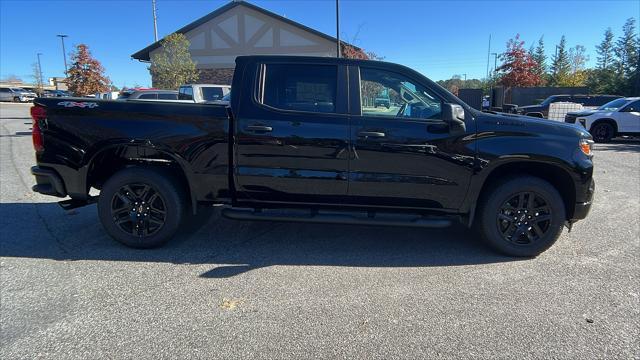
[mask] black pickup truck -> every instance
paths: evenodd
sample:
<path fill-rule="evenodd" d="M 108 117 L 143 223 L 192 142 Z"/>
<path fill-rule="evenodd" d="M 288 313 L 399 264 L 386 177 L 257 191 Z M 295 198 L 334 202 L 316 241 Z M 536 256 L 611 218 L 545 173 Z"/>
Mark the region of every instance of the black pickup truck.
<path fill-rule="evenodd" d="M 31 111 L 37 164 L 32 170 L 37 182 L 33 189 L 38 193 L 71 198 L 60 203 L 66 209 L 97 202 L 99 217 L 107 232 L 118 241 L 133 247 L 155 247 L 167 242 L 178 230 L 182 219 L 204 205 L 223 204 L 222 215 L 231 219 L 407 226 L 440 228 L 459 222 L 476 229 L 483 238 L 496 249 L 513 256 L 535 256 L 553 245 L 565 226 L 587 216 L 594 191 L 591 137 L 585 129 L 572 125 L 521 116 L 478 112 L 433 82 L 411 69 L 391 63 L 331 58 L 250 56 L 237 58 L 230 105 L 102 101 L 87 99 L 37 98 Z M 374 98 L 384 89 L 391 99 L 390 109 L 361 106 L 363 97 Z M 91 187 L 101 191 L 98 197 L 89 196 Z"/>

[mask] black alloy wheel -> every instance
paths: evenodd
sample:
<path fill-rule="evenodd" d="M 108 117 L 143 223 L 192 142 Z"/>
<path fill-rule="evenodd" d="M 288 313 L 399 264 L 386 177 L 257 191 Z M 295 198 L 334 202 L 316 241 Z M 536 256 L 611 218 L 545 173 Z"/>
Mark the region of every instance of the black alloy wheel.
<path fill-rule="evenodd" d="M 188 203 L 188 196 L 183 185 L 169 169 L 150 167 L 131 167 L 120 170 L 110 177 L 102 187 L 98 201 L 98 213 L 100 220 L 106 231 L 113 239 L 128 246 L 138 248 L 151 248 L 161 246 L 171 239 L 177 232 L 184 216 Z"/>
<path fill-rule="evenodd" d="M 592 129 L 591 133 L 593 137 L 595 142 L 600 142 L 602 143 L 610 141 L 614 135 L 614 129 L 611 124 L 604 122 L 606 123 L 599 123 L 595 125 Z"/>
<path fill-rule="evenodd" d="M 120 229 L 128 234 L 141 237 L 150 236 L 156 233 L 163 227 L 166 220 L 166 204 L 163 198 L 158 191 L 148 184 L 140 183 L 134 183 L 122 186 L 112 197 L 111 206 L 111 213 L 113 220 Z"/>
<path fill-rule="evenodd" d="M 502 204 L 497 215 L 497 222 L 498 230 L 504 240 L 517 245 L 527 245 L 536 242 L 546 234 L 550 227 L 552 216 L 551 209 L 545 199 L 539 194 L 532 192 L 521 192 L 514 195 Z"/>

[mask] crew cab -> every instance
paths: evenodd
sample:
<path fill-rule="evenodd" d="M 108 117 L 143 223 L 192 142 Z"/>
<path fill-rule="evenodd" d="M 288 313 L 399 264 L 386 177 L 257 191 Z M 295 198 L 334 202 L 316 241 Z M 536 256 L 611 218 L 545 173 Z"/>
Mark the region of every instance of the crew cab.
<path fill-rule="evenodd" d="M 591 135 L 585 130 L 573 125 L 515 115 L 478 112 L 418 72 L 400 65 L 374 61 L 313 57 L 243 56 L 237 57 L 230 106 L 168 102 L 127 102 L 75 99 L 37 98 L 32 109 L 34 143 L 37 165 L 31 169 L 36 179 L 35 192 L 69 198 L 60 204 L 67 209 L 97 202 L 98 215 L 108 235 L 129 246 L 145 248 L 165 244 L 178 230 L 182 220 L 203 206 L 222 205 L 224 217 L 240 220 L 286 221 L 439 228 L 459 222 L 473 228 L 494 248 L 512 256 L 535 256 L 550 247 L 561 234 L 562 228 L 588 216 L 594 190 Z M 362 105 L 361 98 L 375 96 L 384 88 L 393 101 L 385 111 Z M 91 187 L 101 191 L 98 197 L 89 196 Z"/>
<path fill-rule="evenodd" d="M 590 110 L 578 112 L 570 112 L 565 117 L 565 122 L 570 123 L 577 123 L 589 130 L 596 142 L 608 142 L 615 137 L 625 135 L 636 136 L 640 135 L 640 97 L 631 97 L 629 98 L 620 98 L 612 101 L 594 110 Z"/>

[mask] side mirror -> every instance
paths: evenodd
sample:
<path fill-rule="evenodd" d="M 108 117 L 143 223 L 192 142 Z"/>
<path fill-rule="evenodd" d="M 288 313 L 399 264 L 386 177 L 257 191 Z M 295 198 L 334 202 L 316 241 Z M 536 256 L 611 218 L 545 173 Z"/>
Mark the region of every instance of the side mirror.
<path fill-rule="evenodd" d="M 463 107 L 457 104 L 447 103 L 442 104 L 442 119 L 448 124 L 450 129 L 449 132 L 453 135 L 462 134 L 466 132 L 465 121 L 464 123 L 465 116 L 465 112 Z"/>

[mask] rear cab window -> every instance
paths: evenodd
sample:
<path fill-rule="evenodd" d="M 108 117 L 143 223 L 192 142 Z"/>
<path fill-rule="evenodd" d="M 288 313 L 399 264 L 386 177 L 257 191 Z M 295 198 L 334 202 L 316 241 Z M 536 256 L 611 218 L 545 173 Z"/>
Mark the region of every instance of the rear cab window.
<path fill-rule="evenodd" d="M 221 87 L 202 87 L 201 90 L 201 95 L 203 100 L 210 101 L 220 100 L 224 97 L 223 90 Z"/>
<path fill-rule="evenodd" d="M 290 111 L 298 111 L 322 113 L 336 113 L 336 102 L 338 65 L 297 64 L 264 64 L 262 69 L 258 101 L 262 104 L 273 108 Z"/>

